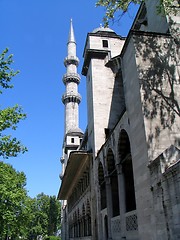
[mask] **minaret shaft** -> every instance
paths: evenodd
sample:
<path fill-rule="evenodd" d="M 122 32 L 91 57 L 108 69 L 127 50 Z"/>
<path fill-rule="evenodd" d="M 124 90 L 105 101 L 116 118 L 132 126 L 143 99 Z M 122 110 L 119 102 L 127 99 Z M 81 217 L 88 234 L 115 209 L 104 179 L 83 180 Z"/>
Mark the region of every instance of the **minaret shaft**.
<path fill-rule="evenodd" d="M 79 60 L 76 55 L 76 44 L 72 22 L 72 20 L 71 19 L 69 35 L 67 46 L 67 56 L 64 61 L 64 62 L 66 69 L 66 73 L 63 78 L 63 81 L 66 87 L 66 91 L 62 98 L 62 100 L 65 106 L 65 134 L 78 128 L 79 128 L 79 104 L 81 100 L 81 96 L 78 92 L 78 85 L 80 81 L 80 77 L 78 73 L 77 72 L 77 67 L 79 63 Z"/>
<path fill-rule="evenodd" d="M 76 43 L 72 42 L 69 42 L 68 45 L 68 56 L 76 56 Z"/>
<path fill-rule="evenodd" d="M 78 108 L 78 103 L 70 102 L 66 104 L 65 109 L 65 126 L 66 132 L 64 133 L 66 133 L 70 130 L 77 129 L 79 124 L 78 111 L 79 113 Z"/>
<path fill-rule="evenodd" d="M 67 65 L 67 73 L 77 73 L 77 67 L 73 64 L 69 64 L 71 65 Z"/>

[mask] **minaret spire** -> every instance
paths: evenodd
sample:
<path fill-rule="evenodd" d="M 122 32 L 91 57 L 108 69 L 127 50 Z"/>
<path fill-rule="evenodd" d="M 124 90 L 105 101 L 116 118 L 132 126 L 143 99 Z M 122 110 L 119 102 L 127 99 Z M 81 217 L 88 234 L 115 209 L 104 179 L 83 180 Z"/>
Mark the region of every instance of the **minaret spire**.
<path fill-rule="evenodd" d="M 70 21 L 70 29 L 69 34 L 68 43 L 71 42 L 72 42 L 76 43 L 75 39 L 73 26 L 72 19 Z"/>

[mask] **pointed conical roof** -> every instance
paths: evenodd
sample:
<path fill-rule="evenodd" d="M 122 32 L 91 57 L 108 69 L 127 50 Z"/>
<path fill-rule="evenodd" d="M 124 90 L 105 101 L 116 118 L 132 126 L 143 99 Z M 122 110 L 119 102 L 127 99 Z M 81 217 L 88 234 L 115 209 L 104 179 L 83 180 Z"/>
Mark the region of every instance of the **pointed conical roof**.
<path fill-rule="evenodd" d="M 69 34 L 68 43 L 71 42 L 72 42 L 76 43 L 75 39 L 73 26 L 72 22 L 72 18 L 71 20 L 70 23 L 70 29 Z"/>

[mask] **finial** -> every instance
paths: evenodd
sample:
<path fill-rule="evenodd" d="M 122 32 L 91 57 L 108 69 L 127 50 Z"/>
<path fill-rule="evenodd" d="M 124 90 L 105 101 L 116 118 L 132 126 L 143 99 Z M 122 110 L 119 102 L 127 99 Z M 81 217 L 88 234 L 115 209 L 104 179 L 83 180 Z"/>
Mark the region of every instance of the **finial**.
<path fill-rule="evenodd" d="M 70 28 L 69 35 L 68 42 L 75 42 L 73 43 L 77 42 L 75 40 L 73 26 L 72 21 L 72 17 L 70 20 Z"/>

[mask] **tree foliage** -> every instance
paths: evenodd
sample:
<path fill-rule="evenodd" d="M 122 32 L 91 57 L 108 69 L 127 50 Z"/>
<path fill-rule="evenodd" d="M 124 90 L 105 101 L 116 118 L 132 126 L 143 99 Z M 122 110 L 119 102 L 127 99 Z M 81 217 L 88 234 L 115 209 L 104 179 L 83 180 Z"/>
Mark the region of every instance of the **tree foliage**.
<path fill-rule="evenodd" d="M 121 16 L 126 12 L 128 11 L 129 6 L 131 3 L 135 4 L 139 4 L 145 0 L 116 0 L 118 1 L 112 0 L 98 0 L 96 4 L 96 6 L 100 6 L 105 7 L 105 15 L 103 19 L 105 26 L 107 26 L 110 20 L 113 20 L 114 18 L 115 13 L 119 13 L 119 16 Z M 170 12 L 176 13 L 177 9 L 177 3 L 179 1 L 169 0 L 159 0 L 159 4 L 157 8 L 157 12 L 160 14 L 164 14 L 166 11 L 166 14 L 172 13 Z"/>
<path fill-rule="evenodd" d="M 2 110 L 0 105 L 0 154 L 3 158 L 16 157 L 19 153 L 23 153 L 28 150 L 26 149 L 16 137 L 12 137 L 9 133 L 8 135 L 6 131 L 10 129 L 12 130 L 16 130 L 17 126 L 18 123 L 22 120 L 26 118 L 26 114 L 24 114 L 21 107 L 16 104 L 15 106 L 6 108 Z M 4 89 L 13 88 L 12 82 L 12 78 L 18 74 L 18 71 L 14 71 L 11 67 L 11 65 L 13 62 L 13 55 L 11 55 L 7 56 L 8 50 L 9 49 L 5 49 L 0 55 L 0 94 L 2 94 Z"/>
<path fill-rule="evenodd" d="M 13 56 L 12 54 L 8 56 L 7 57 L 8 50 L 7 48 L 1 53 L 0 58 L 0 87 L 5 89 L 10 88 L 14 87 L 13 86 L 11 83 L 12 77 L 16 76 L 17 75 L 19 71 L 14 71 L 10 66 L 13 62 Z M 2 89 L 0 89 L 0 93 L 2 93 Z"/>
<path fill-rule="evenodd" d="M 23 235 L 26 228 L 24 227 L 26 224 L 28 217 L 28 208 L 26 203 L 27 197 L 27 192 L 25 188 L 26 182 L 26 178 L 23 172 L 16 172 L 11 165 L 6 164 L 2 162 L 0 162 L 0 230 L 1 236 L 0 234 L 0 239 L 4 239 L 8 236 L 14 237 L 18 235 Z"/>
<path fill-rule="evenodd" d="M 35 198 L 31 198 L 27 195 L 26 184 L 26 177 L 24 173 L 16 171 L 11 165 L 0 162 L 0 240 L 6 240 L 9 236 L 12 239 L 19 239 L 20 236 L 22 240 L 28 239 L 35 240 L 39 236 L 55 236 L 57 232 L 60 228 L 60 203 L 55 196 L 48 196 L 43 193 L 39 194 Z"/>
<path fill-rule="evenodd" d="M 108 22 L 113 19 L 114 19 L 114 14 L 117 12 L 121 12 L 121 14 L 127 11 L 130 4 L 132 3 L 136 4 L 140 4 L 141 0 L 120 0 L 116 1 L 112 0 L 98 0 L 96 4 L 96 6 L 100 6 L 105 7 L 106 11 L 103 20 L 106 26 L 107 24 L 108 26 Z"/>
<path fill-rule="evenodd" d="M 56 198 L 55 196 L 50 196 L 46 195 L 43 193 L 39 194 L 38 194 L 36 198 L 32 199 L 31 206 L 30 219 L 31 217 L 29 228 L 29 233 L 28 237 L 31 239 L 37 239 L 37 236 L 51 236 L 49 235 L 55 236 L 55 235 L 60 228 L 60 203 Z"/>

